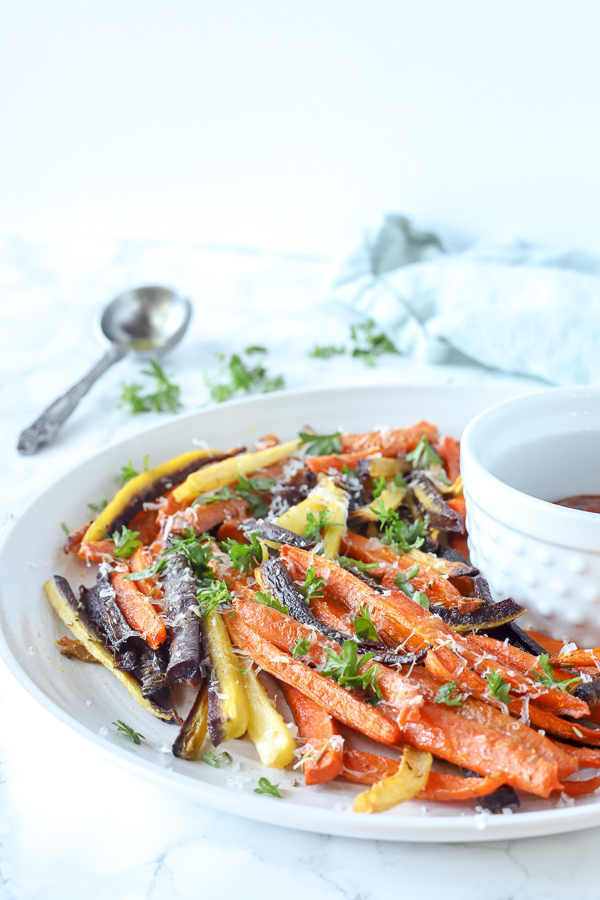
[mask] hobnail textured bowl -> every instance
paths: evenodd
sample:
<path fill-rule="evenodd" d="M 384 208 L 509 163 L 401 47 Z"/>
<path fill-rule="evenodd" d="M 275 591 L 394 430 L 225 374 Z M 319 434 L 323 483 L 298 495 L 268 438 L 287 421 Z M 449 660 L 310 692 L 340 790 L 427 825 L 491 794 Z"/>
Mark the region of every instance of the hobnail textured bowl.
<path fill-rule="evenodd" d="M 498 600 L 510 596 L 528 609 L 521 621 L 553 637 L 575 641 L 583 647 L 600 646 L 600 514 L 557 506 L 553 501 L 580 494 L 600 494 L 600 389 L 585 387 L 550 389 L 501 403 L 478 415 L 466 428 L 461 443 L 461 470 L 465 494 L 471 559 L 489 581 L 493 597 Z"/>

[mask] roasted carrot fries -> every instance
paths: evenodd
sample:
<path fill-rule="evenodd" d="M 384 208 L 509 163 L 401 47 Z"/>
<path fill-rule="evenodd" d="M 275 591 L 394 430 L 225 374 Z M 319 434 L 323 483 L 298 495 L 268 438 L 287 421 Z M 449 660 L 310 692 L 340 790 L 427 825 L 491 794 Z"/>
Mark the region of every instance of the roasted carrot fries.
<path fill-rule="evenodd" d="M 256 448 L 186 453 L 143 473 L 122 488 L 95 521 L 70 535 L 64 550 L 99 565 L 97 583 L 76 598 L 60 575 L 46 584 L 51 603 L 91 657 L 104 663 L 150 713 L 180 721 L 170 688 L 183 680 L 198 689 L 172 750 L 179 757 L 201 760 L 207 735 L 214 746 L 247 734 L 265 766 L 302 768 L 306 785 L 323 785 L 339 777 L 369 788 L 354 799 L 357 812 L 379 812 L 412 798 L 436 802 L 479 802 L 494 810 L 519 803 L 517 791 L 541 796 L 579 796 L 600 788 L 600 778 L 572 779 L 582 769 L 600 768 L 600 649 L 581 649 L 521 630 L 514 621 L 524 610 L 511 600 L 494 603 L 484 578 L 469 562 L 458 442 L 424 420 L 409 428 L 321 436 L 306 430 L 285 445 L 270 433 Z M 273 678 L 298 729 L 297 743 L 257 677 L 256 666 Z M 371 740 L 371 753 L 362 749 L 356 738 Z"/>

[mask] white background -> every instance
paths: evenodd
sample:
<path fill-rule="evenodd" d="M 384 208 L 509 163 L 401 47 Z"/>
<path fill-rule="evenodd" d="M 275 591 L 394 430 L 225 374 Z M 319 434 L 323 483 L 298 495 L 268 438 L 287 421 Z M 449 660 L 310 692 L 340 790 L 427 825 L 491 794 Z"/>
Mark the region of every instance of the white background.
<path fill-rule="evenodd" d="M 324 255 L 346 248 L 365 224 L 385 210 L 405 212 L 428 224 L 439 224 L 459 239 L 514 236 L 544 241 L 597 245 L 600 232 L 600 133 L 598 126 L 600 6 L 592 0 L 368 0 L 303 0 L 302 4 L 269 0 L 210 2 L 206 0 L 22 0 L 4 3 L 0 31 L 0 227 L 54 234 L 69 232 L 212 242 Z"/>

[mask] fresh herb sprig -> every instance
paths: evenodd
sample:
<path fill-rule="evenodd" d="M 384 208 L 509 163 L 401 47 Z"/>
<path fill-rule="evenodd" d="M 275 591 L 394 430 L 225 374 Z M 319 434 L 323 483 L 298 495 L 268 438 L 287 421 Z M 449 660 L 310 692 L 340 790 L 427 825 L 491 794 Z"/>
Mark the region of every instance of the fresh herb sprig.
<path fill-rule="evenodd" d="M 258 782 L 258 787 L 254 789 L 254 792 L 258 794 L 267 794 L 283 800 L 282 795 L 279 789 L 279 784 L 272 784 L 266 777 L 261 777 Z"/>
<path fill-rule="evenodd" d="M 370 574 L 370 570 L 377 567 L 377 562 L 368 563 L 349 557 L 338 555 L 338 562 L 340 566 L 347 566 L 356 568 L 359 571 L 364 574 Z"/>
<path fill-rule="evenodd" d="M 434 700 L 435 703 L 450 706 L 463 707 L 463 702 L 461 696 L 457 695 L 458 682 L 452 681 L 441 686 Z"/>
<path fill-rule="evenodd" d="M 225 583 L 215 580 L 206 583 L 201 586 L 197 592 L 198 605 L 197 609 L 200 614 L 205 617 L 219 607 L 230 603 L 233 599 Z M 192 607 L 195 612 L 197 607 Z"/>
<path fill-rule="evenodd" d="M 236 493 L 248 502 L 253 517 L 258 518 L 264 517 L 268 512 L 269 507 L 261 495 L 268 494 L 276 484 L 275 478 L 262 478 L 258 477 L 250 478 L 239 476 L 235 487 Z"/>
<path fill-rule="evenodd" d="M 330 510 L 320 510 L 316 519 L 312 512 L 308 512 L 306 516 L 306 525 L 303 531 L 302 536 L 317 542 L 320 541 L 322 530 L 327 526 L 337 526 L 341 527 L 341 523 L 334 522 L 330 521 L 331 515 Z"/>
<path fill-rule="evenodd" d="M 353 689 L 358 688 L 370 692 L 378 701 L 383 699 L 377 680 L 379 665 L 373 664 L 361 672 L 360 670 L 374 657 L 374 653 L 366 653 L 359 657 L 356 640 L 346 640 L 343 645 L 340 654 L 328 647 L 323 648 L 329 658 L 322 670 L 322 674 L 333 679 L 343 686 Z"/>
<path fill-rule="evenodd" d="M 424 435 L 422 435 L 417 445 L 413 450 L 406 454 L 406 459 L 412 463 L 414 469 L 427 467 L 429 465 L 444 465 L 441 458 Z"/>
<path fill-rule="evenodd" d="M 337 432 L 329 435 L 318 435 L 311 433 L 300 432 L 299 435 L 301 442 L 301 446 L 305 446 L 307 455 L 312 456 L 330 455 L 340 453 L 342 449 L 342 445 L 340 440 L 341 432 Z"/>
<path fill-rule="evenodd" d="M 212 767 L 219 768 L 223 766 L 231 764 L 233 760 L 230 754 L 226 750 L 217 755 L 210 751 L 200 757 L 201 760 Z"/>
<path fill-rule="evenodd" d="M 486 676 L 489 692 L 491 696 L 496 698 L 501 702 L 505 704 L 509 702 L 510 696 L 511 684 L 506 682 L 500 674 L 494 670 L 490 670 Z"/>
<path fill-rule="evenodd" d="M 579 676 L 564 680 L 557 679 L 553 669 L 549 662 L 549 654 L 545 653 L 540 655 L 538 662 L 539 667 L 542 669 L 543 675 L 533 670 L 530 673 L 534 679 L 544 686 L 552 687 L 567 692 L 571 686 L 582 681 Z"/>
<path fill-rule="evenodd" d="M 311 640 L 310 636 L 305 638 L 298 638 L 296 642 L 292 645 L 291 650 L 292 656 L 295 660 L 302 656 L 306 656 L 309 652 L 311 644 Z"/>
<path fill-rule="evenodd" d="M 202 580 L 211 580 L 215 578 L 215 574 L 209 564 L 213 557 L 212 548 L 206 543 L 212 540 L 211 535 L 204 533 L 197 537 L 190 527 L 184 536 L 177 538 L 171 538 L 171 546 L 164 551 L 155 563 L 143 570 L 124 575 L 123 579 L 135 581 L 145 578 L 154 577 L 165 569 L 170 555 L 179 552 L 183 553 L 195 576 Z"/>
<path fill-rule="evenodd" d="M 114 551 L 114 556 L 119 557 L 128 557 L 132 555 L 136 548 L 142 545 L 142 541 L 136 540 L 141 532 L 129 530 L 124 524 L 120 533 L 115 530 L 112 535 L 112 540 L 115 546 Z"/>
<path fill-rule="evenodd" d="M 204 379 L 212 402 L 219 403 L 244 395 L 256 393 L 268 393 L 283 389 L 286 385 L 283 376 L 271 377 L 262 363 L 252 364 L 248 357 L 267 353 L 266 347 L 250 346 L 245 349 L 242 354 L 233 354 L 228 357 L 224 354 L 216 354 L 219 365 L 219 371 L 215 379 L 211 378 L 204 372 Z"/>
<path fill-rule="evenodd" d="M 381 639 L 372 621 L 369 608 L 365 605 L 359 605 L 359 614 L 353 618 L 353 622 L 357 638 L 360 640 L 369 640 L 381 642 Z"/>
<path fill-rule="evenodd" d="M 98 513 L 102 512 L 108 504 L 108 500 L 104 499 L 96 503 L 90 502 L 88 506 L 93 512 Z"/>
<path fill-rule="evenodd" d="M 271 591 L 267 590 L 266 592 L 256 592 L 254 596 L 254 600 L 285 614 L 289 613 L 289 606 L 282 604 L 278 598 L 273 596 Z"/>
<path fill-rule="evenodd" d="M 409 569 L 400 573 L 395 577 L 394 582 L 397 587 L 411 599 L 427 610 L 430 606 L 429 599 L 426 593 L 421 591 L 417 591 L 410 582 L 419 572 L 419 566 L 416 564 Z"/>
<path fill-rule="evenodd" d="M 412 549 L 416 549 L 422 546 L 428 534 L 428 524 L 417 520 L 410 525 L 401 520 L 396 510 L 385 507 L 384 503 L 379 498 L 374 506 L 368 507 L 380 518 L 380 526 L 383 532 L 382 541 L 390 546 L 395 553 L 399 552 L 406 554 Z"/>
<path fill-rule="evenodd" d="M 229 539 L 219 544 L 220 548 L 227 553 L 232 563 L 234 569 L 243 573 L 248 574 L 251 570 L 264 561 L 263 549 L 260 543 L 259 537 L 257 532 L 251 532 L 246 535 L 250 539 L 250 543 L 244 543 Z"/>
<path fill-rule="evenodd" d="M 390 339 L 382 331 L 378 330 L 376 324 L 372 319 L 350 325 L 349 332 L 349 346 L 321 345 L 316 345 L 308 351 L 308 356 L 314 358 L 328 359 L 335 356 L 346 355 L 362 359 L 365 365 L 369 367 L 374 367 L 378 358 L 385 353 L 398 354 L 398 350 Z"/>
<path fill-rule="evenodd" d="M 127 464 L 121 468 L 121 480 L 122 484 L 126 483 L 133 478 L 138 476 L 141 473 L 134 469 L 132 465 L 132 461 L 130 459 Z M 143 472 L 148 471 L 148 465 L 149 455 L 146 455 L 143 460 L 144 467 Z"/>
<path fill-rule="evenodd" d="M 310 600 L 314 598 L 322 598 L 323 596 L 322 590 L 324 586 L 324 580 L 316 575 L 316 569 L 314 565 L 312 565 L 307 568 L 304 585 L 301 586 L 300 589 L 305 599 L 306 605 L 310 605 Z"/>
<path fill-rule="evenodd" d="M 143 385 L 133 382 L 128 384 L 121 382 L 121 399 L 118 405 L 122 408 L 127 408 L 130 413 L 135 414 L 154 411 L 161 413 L 166 412 L 176 413 L 182 409 L 182 404 L 180 398 L 181 388 L 170 380 L 156 359 L 150 359 L 149 368 L 141 370 L 141 374 L 145 375 L 154 380 L 154 391 L 142 395 Z"/>
<path fill-rule="evenodd" d="M 137 732 L 130 726 L 125 723 L 121 720 L 118 720 L 112 723 L 116 727 L 118 732 L 122 733 L 136 745 L 140 745 L 142 740 L 146 740 L 142 734 Z"/>

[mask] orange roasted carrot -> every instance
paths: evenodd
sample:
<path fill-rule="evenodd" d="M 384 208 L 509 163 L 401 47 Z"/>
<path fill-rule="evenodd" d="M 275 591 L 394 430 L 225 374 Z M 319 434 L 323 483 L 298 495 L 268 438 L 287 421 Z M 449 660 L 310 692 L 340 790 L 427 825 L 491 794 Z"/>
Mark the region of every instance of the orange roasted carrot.
<path fill-rule="evenodd" d="M 341 471 L 344 466 L 351 468 L 357 468 L 359 460 L 379 451 L 379 447 L 375 446 L 359 452 L 334 455 L 310 456 L 306 458 L 306 465 L 309 470 L 315 473 L 323 472 L 331 469 L 335 469 Z"/>
<path fill-rule="evenodd" d="M 401 730 L 402 738 L 416 748 L 470 769 L 482 775 L 487 775 L 491 772 L 506 772 L 507 783 L 516 788 L 546 797 L 554 790 L 560 790 L 557 765 L 531 751 L 531 747 L 522 743 L 517 739 L 501 734 L 494 729 L 467 719 L 447 707 L 425 701 L 420 710 L 420 722 L 410 722 Z"/>
<path fill-rule="evenodd" d="M 437 441 L 438 431 L 436 426 L 422 420 L 414 426 L 403 429 L 381 429 L 375 432 L 340 436 L 340 440 L 342 453 L 349 453 L 377 447 L 384 457 L 394 457 L 414 449 L 422 437 L 426 437 L 431 442 Z"/>
<path fill-rule="evenodd" d="M 256 446 L 257 450 L 267 449 L 267 448 L 279 445 L 280 441 L 278 437 L 273 433 L 268 433 L 261 438 L 256 442 Z"/>
<path fill-rule="evenodd" d="M 89 522 L 74 531 L 70 532 L 63 546 L 64 553 L 66 554 L 80 545 L 85 534 L 89 527 Z"/>
<path fill-rule="evenodd" d="M 434 772 L 430 772 L 427 784 L 417 796 L 417 799 L 439 802 L 455 802 L 484 796 L 493 792 L 507 782 L 507 776 L 503 773 L 498 773 L 479 778 L 468 778 L 450 774 Z"/>
<path fill-rule="evenodd" d="M 600 665 L 600 648 L 593 648 L 589 649 L 579 649 L 560 654 L 553 655 L 550 659 L 551 665 L 566 666 L 576 668 L 593 668 L 597 670 Z"/>
<path fill-rule="evenodd" d="M 552 656 L 558 654 L 564 645 L 564 641 L 559 641 L 533 631 L 526 629 L 529 636 L 544 648 L 544 650 Z"/>
<path fill-rule="evenodd" d="M 343 536 L 341 545 L 342 551 L 346 556 L 368 563 L 378 564 L 371 572 L 374 576 L 382 577 L 384 586 L 395 591 L 394 578 L 401 572 L 406 571 L 415 565 L 415 561 L 410 555 L 398 555 L 376 538 L 367 538 L 361 535 L 348 532 Z M 431 604 L 439 604 L 452 608 L 456 607 L 465 613 L 481 605 L 481 600 L 466 600 L 445 576 L 439 574 L 425 564 L 419 562 L 419 571 L 411 581 L 416 590 L 425 592 Z"/>
<path fill-rule="evenodd" d="M 449 541 L 451 548 L 457 552 L 467 560 L 469 559 L 469 550 L 467 536 L 454 533 L 449 533 Z M 447 500 L 448 505 L 461 515 L 464 521 L 466 521 L 466 507 L 464 497 L 457 497 Z"/>
<path fill-rule="evenodd" d="M 343 766 L 341 775 L 348 780 L 358 784 L 372 785 L 384 778 L 390 777 L 398 772 L 398 760 L 383 756 L 356 750 L 343 750 Z"/>
<path fill-rule="evenodd" d="M 162 588 L 155 578 L 151 577 L 147 577 L 134 582 L 136 588 L 147 596 L 154 607 L 158 612 L 162 611 L 163 605 L 163 593 Z M 144 546 L 138 546 L 128 561 L 129 568 L 130 572 L 140 572 L 149 567 L 155 562 L 155 558 L 151 552 Z"/>
<path fill-rule="evenodd" d="M 225 541 L 229 539 L 242 543 L 250 543 L 244 531 L 239 528 L 240 524 L 245 520 L 242 516 L 224 521 L 220 526 L 217 532 L 217 537 L 218 541 Z"/>
<path fill-rule="evenodd" d="M 246 651 L 255 662 L 268 672 L 286 683 L 295 687 L 346 725 L 381 743 L 395 745 L 399 740 L 400 734 L 398 726 L 380 713 L 377 709 L 359 700 L 336 683 L 288 655 L 261 637 L 244 623 L 239 615 L 225 617 L 228 630 L 233 643 L 239 648 Z"/>
<path fill-rule="evenodd" d="M 171 532 L 177 535 L 186 532 L 190 527 L 197 535 L 207 531 L 229 519 L 235 518 L 239 519 L 247 517 L 249 513 L 248 503 L 243 499 L 235 499 L 231 500 L 218 500 L 213 502 L 189 507 L 174 514 Z"/>
<path fill-rule="evenodd" d="M 559 778 L 565 778 L 577 771 L 577 764 L 570 755 L 565 753 L 560 745 L 536 729 L 545 727 L 533 721 L 535 711 L 533 705 L 528 706 L 534 727 L 529 727 L 520 720 L 508 715 L 491 705 L 487 696 L 485 701 L 474 696 L 464 700 L 462 706 L 452 708 L 461 716 L 479 724 L 488 726 L 500 733 L 519 741 L 522 746 L 529 747 L 531 754 L 538 755 L 557 765 Z M 439 680 L 433 677 L 430 672 L 420 667 L 415 667 L 408 677 L 415 682 L 424 698 L 435 702 L 441 684 L 449 680 L 448 675 L 441 671 Z M 517 715 L 522 715 L 522 701 L 516 700 L 510 703 L 509 709 Z M 550 718 L 562 721 L 552 714 L 540 710 L 547 724 Z M 480 677 L 471 672 L 474 679 Z"/>
<path fill-rule="evenodd" d="M 156 510 L 146 510 L 142 509 L 129 523 L 127 527 L 131 530 L 138 532 L 138 538 L 143 544 L 148 545 L 152 543 L 157 537 L 159 530 L 156 520 Z"/>
<path fill-rule="evenodd" d="M 449 436 L 445 436 L 437 446 L 437 452 L 443 461 L 446 472 L 450 482 L 454 483 L 460 474 L 460 445 L 455 439 Z"/>
<path fill-rule="evenodd" d="M 290 652 L 298 640 L 302 640 L 308 637 L 312 640 L 305 657 L 316 666 L 321 666 L 328 660 L 324 648 L 330 647 L 337 652 L 341 652 L 340 645 L 288 616 L 262 604 L 250 601 L 238 601 L 236 605 L 236 615 L 255 632 L 281 650 Z M 421 701 L 420 691 L 409 679 L 400 673 L 381 664 L 377 664 L 377 683 L 385 700 L 394 708 L 393 716 L 400 726 L 410 719 L 418 718 L 418 711 Z"/>
<path fill-rule="evenodd" d="M 557 744 L 557 742 L 552 741 L 570 756 L 574 756 L 580 768 L 600 768 L 600 750 L 585 747 L 578 747 L 567 744 Z"/>
<path fill-rule="evenodd" d="M 600 788 L 600 776 L 596 776 L 596 777 L 582 781 L 567 781 L 563 782 L 560 789 L 570 797 L 576 797 L 585 795 L 594 792 Z"/>
<path fill-rule="evenodd" d="M 115 591 L 117 603 L 129 625 L 140 633 L 152 649 L 156 649 L 166 638 L 165 623 L 158 615 L 146 596 L 134 586 L 134 582 L 123 579 L 123 572 L 116 571 L 111 573 L 110 580 Z"/>
<path fill-rule="evenodd" d="M 343 764 L 343 739 L 335 722 L 329 713 L 292 686 L 282 683 L 285 699 L 291 711 L 301 739 L 304 759 L 303 768 L 306 785 L 325 783 L 334 779 L 341 772 Z"/>
<path fill-rule="evenodd" d="M 114 542 L 109 540 L 87 542 L 82 541 L 79 547 L 78 555 L 87 562 L 102 562 L 104 557 L 108 555 L 113 556 L 115 547 Z"/>

